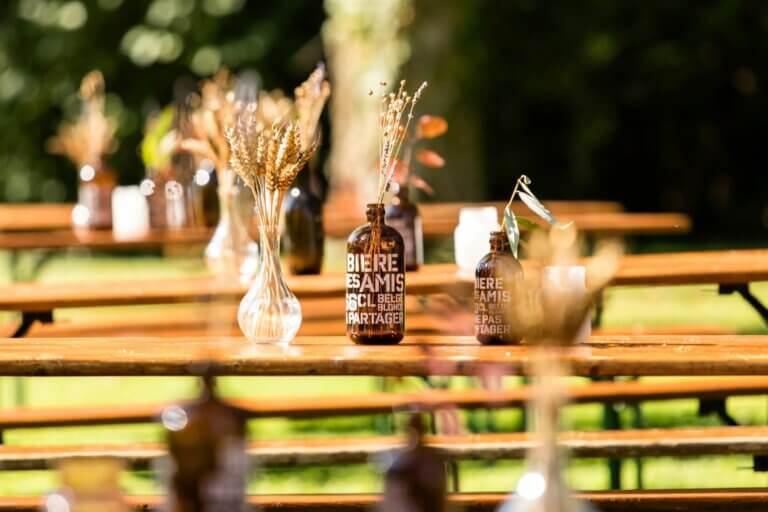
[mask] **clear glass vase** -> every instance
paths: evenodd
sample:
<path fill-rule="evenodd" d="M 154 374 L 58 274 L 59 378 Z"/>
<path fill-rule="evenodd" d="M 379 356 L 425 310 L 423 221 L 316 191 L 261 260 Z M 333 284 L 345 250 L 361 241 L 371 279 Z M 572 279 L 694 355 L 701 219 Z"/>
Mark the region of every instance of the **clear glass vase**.
<path fill-rule="evenodd" d="M 205 257 L 208 268 L 214 274 L 218 276 L 230 276 L 245 284 L 250 283 L 257 270 L 259 262 L 259 247 L 250 237 L 237 201 L 240 189 L 235 183 L 235 179 L 231 171 L 227 170 L 223 174 L 219 187 L 220 218 L 213 235 L 205 251 Z"/>
<path fill-rule="evenodd" d="M 302 321 L 301 307 L 299 301 L 287 285 L 283 275 L 279 258 L 279 231 L 276 225 L 259 225 L 259 232 L 261 247 L 261 257 L 258 267 L 258 271 L 247 293 L 240 303 L 238 314 L 238 323 L 245 336 L 251 341 L 258 343 L 288 344 L 295 336 L 299 329 Z"/>

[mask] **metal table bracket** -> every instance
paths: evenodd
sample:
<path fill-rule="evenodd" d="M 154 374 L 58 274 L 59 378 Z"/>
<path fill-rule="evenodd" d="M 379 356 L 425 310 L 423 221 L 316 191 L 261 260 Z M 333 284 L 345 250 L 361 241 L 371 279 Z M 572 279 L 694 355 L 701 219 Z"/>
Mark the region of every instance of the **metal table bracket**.
<path fill-rule="evenodd" d="M 719 294 L 724 295 L 735 293 L 737 293 L 743 297 L 745 301 L 751 305 L 754 310 L 758 313 L 766 324 L 768 324 L 768 309 L 756 296 L 752 294 L 749 288 L 749 283 L 742 283 L 740 284 L 720 284 L 718 290 Z"/>
<path fill-rule="evenodd" d="M 33 312 L 25 311 L 22 314 L 22 318 L 21 322 L 11 337 L 14 338 L 20 338 L 25 336 L 36 321 L 37 322 L 48 324 L 53 323 L 53 311 L 37 311 Z"/>

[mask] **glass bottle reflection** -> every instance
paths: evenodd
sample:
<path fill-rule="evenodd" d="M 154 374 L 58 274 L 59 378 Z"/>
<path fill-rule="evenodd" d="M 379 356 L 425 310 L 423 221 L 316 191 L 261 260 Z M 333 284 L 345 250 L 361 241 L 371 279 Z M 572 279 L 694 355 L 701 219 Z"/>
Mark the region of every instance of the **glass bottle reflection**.
<path fill-rule="evenodd" d="M 409 188 L 393 182 L 393 186 L 398 187 L 397 193 L 391 204 L 386 207 L 386 221 L 388 225 L 396 229 L 401 235 L 404 241 L 405 263 L 406 271 L 415 271 L 422 265 L 424 256 L 422 220 L 417 205 L 410 201 Z"/>
<path fill-rule="evenodd" d="M 171 466 L 166 512 L 244 511 L 248 468 L 246 450 L 246 428 L 245 415 L 239 410 L 225 403 L 216 396 L 213 377 L 207 374 L 203 379 L 203 390 L 197 401 L 183 407 L 177 406 L 167 407 L 162 413 L 161 420 L 166 430 Z"/>
<path fill-rule="evenodd" d="M 321 272 L 324 254 L 323 207 L 322 201 L 313 191 L 309 184 L 310 172 L 299 174 L 294 185 L 289 191 L 285 204 L 285 228 L 283 236 L 283 245 L 289 270 L 293 274 L 301 275 L 306 274 L 317 274 Z"/>
<path fill-rule="evenodd" d="M 346 269 L 347 273 L 346 310 L 347 335 L 355 342 L 361 344 L 397 344 L 403 339 L 405 327 L 405 279 L 404 246 L 402 237 L 396 230 L 385 223 L 385 213 L 383 204 L 369 204 L 366 212 L 368 223 L 355 229 L 348 239 Z"/>
<path fill-rule="evenodd" d="M 521 329 L 513 324 L 510 312 L 515 296 L 515 289 L 521 282 L 523 278 L 522 266 L 512 254 L 507 236 L 503 231 L 493 231 L 490 237 L 490 252 L 480 260 L 476 269 L 474 291 L 475 333 L 477 340 L 484 344 L 519 344 L 522 337 Z"/>

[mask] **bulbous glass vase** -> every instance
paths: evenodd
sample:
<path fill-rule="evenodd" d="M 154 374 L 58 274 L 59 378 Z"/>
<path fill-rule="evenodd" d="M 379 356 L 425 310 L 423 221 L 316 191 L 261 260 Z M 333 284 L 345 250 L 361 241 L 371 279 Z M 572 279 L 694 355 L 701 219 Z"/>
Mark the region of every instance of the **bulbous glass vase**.
<path fill-rule="evenodd" d="M 294 338 L 300 327 L 302 320 L 301 306 L 297 298 L 286 284 L 279 260 L 279 231 L 277 226 L 259 225 L 261 256 L 256 276 L 240 305 L 238 313 L 238 323 L 245 336 L 252 342 L 259 343 L 287 344 Z"/>
<path fill-rule="evenodd" d="M 205 250 L 206 263 L 210 271 L 217 276 L 229 276 L 236 277 L 240 282 L 245 284 L 250 283 L 257 270 L 259 259 L 259 247 L 250 237 L 237 202 L 240 189 L 235 183 L 234 177 L 227 176 L 226 171 L 219 186 L 220 218 L 210 242 Z"/>

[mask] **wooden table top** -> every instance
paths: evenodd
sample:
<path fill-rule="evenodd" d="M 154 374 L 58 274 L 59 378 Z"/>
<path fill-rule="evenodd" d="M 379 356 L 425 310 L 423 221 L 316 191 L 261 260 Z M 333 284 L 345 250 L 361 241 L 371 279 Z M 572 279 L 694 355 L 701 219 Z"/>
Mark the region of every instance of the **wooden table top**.
<path fill-rule="evenodd" d="M 30 231 L 64 229 L 69 229 L 71 225 L 71 214 L 74 204 L 68 203 L 6 203 L 0 205 L 0 231 Z"/>
<path fill-rule="evenodd" d="M 111 230 L 74 230 L 69 228 L 44 231 L 0 232 L 0 249 L 14 250 L 33 249 L 47 249 L 80 248 L 121 250 L 156 247 L 168 244 L 206 244 L 211 238 L 213 231 L 207 228 L 190 228 L 171 230 L 153 230 L 139 237 L 124 238 L 116 237 Z"/>
<path fill-rule="evenodd" d="M 80 282 L 74 283 L 19 283 L 0 288 L 0 310 L 31 311 L 48 311 L 59 308 L 184 303 L 206 300 L 239 301 L 245 292 L 245 287 L 235 282 L 207 277 Z M 611 284 L 628 285 L 737 284 L 768 280 L 768 250 L 717 251 L 624 256 Z M 458 275 L 456 266 L 452 264 L 424 265 L 419 271 L 407 273 L 406 290 L 409 295 L 426 295 L 442 293 L 471 297 L 474 278 Z M 289 288 L 301 299 L 313 299 L 343 297 L 346 291 L 344 275 L 339 272 L 313 276 L 287 276 Z"/>
<path fill-rule="evenodd" d="M 531 359 L 531 348 L 524 346 L 480 346 L 473 337 L 411 336 L 398 346 L 360 346 L 341 336 L 308 338 L 298 337 L 288 346 L 249 343 L 243 338 L 60 338 L 0 339 L 0 375 L 17 376 L 137 376 L 190 375 L 200 363 L 214 362 L 220 375 L 291 375 L 295 376 L 324 375 L 410 376 L 429 375 L 474 375 L 487 370 L 509 374 L 525 373 Z M 768 375 L 768 336 L 650 336 L 595 336 L 586 344 L 563 350 L 562 355 L 574 375 L 589 376 L 634 375 Z"/>

